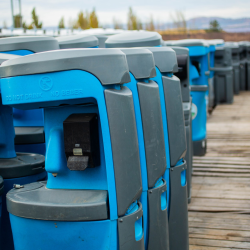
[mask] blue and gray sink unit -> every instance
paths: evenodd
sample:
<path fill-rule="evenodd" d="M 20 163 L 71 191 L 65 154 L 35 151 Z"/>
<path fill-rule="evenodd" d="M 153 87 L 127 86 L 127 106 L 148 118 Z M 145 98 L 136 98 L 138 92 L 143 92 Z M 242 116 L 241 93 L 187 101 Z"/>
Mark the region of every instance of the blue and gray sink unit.
<path fill-rule="evenodd" d="M 216 47 L 215 56 L 215 62 L 213 70 L 215 74 L 214 86 L 215 98 L 215 104 L 226 103 L 233 103 L 234 96 L 233 77 L 233 69 L 232 52 L 231 48 L 227 46 L 219 46 L 221 47 Z"/>
<path fill-rule="evenodd" d="M 60 49 L 79 48 L 97 48 L 99 44 L 99 42 L 97 38 L 95 36 L 87 34 L 79 34 L 81 35 L 76 35 L 57 37 L 56 40 L 58 41 L 60 48 Z"/>
<path fill-rule="evenodd" d="M 44 170 L 44 162 L 45 160 L 43 155 L 26 153 L 16 153 L 14 140 L 15 138 L 15 132 L 13 124 L 13 111 L 12 107 L 2 105 L 2 99 L 6 98 L 14 100 L 15 99 L 21 99 L 16 97 L 20 94 L 15 95 L 11 95 L 7 96 L 2 93 L 0 88 L 0 158 L 0 175 L 3 177 L 4 181 L 5 188 L 2 194 L 2 218 L 0 227 L 3 229 L 0 235 L 0 246 L 1 250 L 10 250 L 14 249 L 10 222 L 8 212 L 6 208 L 6 194 L 9 190 L 13 188 L 13 185 L 17 183 L 21 185 L 37 181 L 46 179 L 46 173 Z M 0 65 L 5 61 L 13 59 L 17 60 L 22 57 L 14 55 L 4 54 L 0 54 Z M 0 78 L 3 76 L 0 74 Z M 3 79 L 0 80 L 2 82 Z"/>
<path fill-rule="evenodd" d="M 130 83 L 124 85 L 132 91 L 133 95 L 139 145 L 143 192 L 142 190 L 141 202 L 143 207 L 145 249 L 151 250 L 156 249 L 162 250 L 169 249 L 169 243 L 168 220 L 166 182 L 163 177 L 166 170 L 166 153 L 165 148 L 163 127 L 160 102 L 159 87 L 155 82 L 148 79 L 156 76 L 155 64 L 152 52 L 143 48 L 125 48 L 121 51 L 126 54 L 131 79 Z"/>
<path fill-rule="evenodd" d="M 172 74 L 178 70 L 176 54 L 171 48 L 161 47 L 161 36 L 155 32 L 128 32 L 109 37 L 106 41 L 106 47 L 110 48 L 125 47 L 145 47 L 153 53 L 156 69 L 156 76 L 150 79 L 155 82 L 156 82 L 159 88 L 160 102 L 162 118 L 166 156 L 166 161 L 167 169 L 163 177 L 167 183 L 167 206 L 169 213 L 169 243 L 170 249 L 189 249 L 188 230 L 187 205 L 186 165 L 186 162 L 182 159 L 185 157 L 186 149 L 186 140 L 181 90 L 179 79 Z"/>
<path fill-rule="evenodd" d="M 209 46 L 204 40 L 194 39 L 185 39 L 183 40 L 175 41 L 170 44 L 173 46 L 178 46 L 187 47 L 189 50 L 190 65 L 189 66 L 189 74 L 191 87 L 192 107 L 192 131 L 193 151 L 193 155 L 198 156 L 205 155 L 206 151 L 206 120 L 207 113 L 206 111 L 208 107 L 208 78 L 210 75 L 208 61 L 209 50 Z M 207 91 L 201 95 L 200 95 L 198 91 L 192 91 L 192 86 L 196 86 L 202 86 L 198 89 L 203 91 Z M 199 99 L 205 97 L 204 101 Z M 205 102 L 205 110 L 203 106 Z M 197 124 L 197 119 L 200 121 Z M 205 112 L 204 114 L 200 112 Z M 202 120 L 197 118 L 202 118 Z M 170 43 L 171 41 L 167 42 Z M 197 95 L 197 97 L 194 96 Z"/>
<path fill-rule="evenodd" d="M 234 94 L 238 95 L 240 91 L 240 48 L 238 44 L 239 43 L 231 42 L 226 42 L 225 45 L 226 46 L 230 48 L 231 48 L 232 55 L 233 73 L 233 84 Z"/>
<path fill-rule="evenodd" d="M 191 111 L 192 103 L 192 99 L 190 95 L 189 66 L 189 50 L 188 48 L 171 46 L 171 48 L 176 52 L 178 65 L 178 72 L 174 74 L 180 79 L 181 85 L 182 100 L 183 104 L 183 109 L 185 121 L 186 138 L 187 144 L 187 150 L 185 158 L 187 165 L 187 170 L 186 174 L 187 178 L 187 185 L 188 203 L 192 202 L 191 201 L 191 194 L 192 172 L 193 153 L 192 134 L 192 115 Z"/>
<path fill-rule="evenodd" d="M 187 148 L 184 117 L 182 102 L 182 97 L 180 80 L 174 75 L 178 70 L 176 54 L 171 48 L 163 47 L 160 48 L 154 47 L 152 48 L 147 48 L 153 53 L 156 67 L 156 77 L 152 78 L 159 86 L 164 133 L 166 153 L 167 157 L 167 171 L 165 172 L 164 179 L 168 180 L 170 192 L 168 198 L 169 222 L 169 241 L 170 249 L 189 249 L 188 228 L 187 199 L 187 188 L 186 173 L 187 165 L 185 159 L 184 161 Z"/>
<path fill-rule="evenodd" d="M 23 152 L 45 154 L 45 142 L 44 129 L 43 110 L 39 108 L 40 109 L 34 110 L 25 110 L 13 109 L 13 114 L 15 131 L 16 137 L 15 136 L 16 151 Z M 23 56 L 35 53 L 59 49 L 58 43 L 55 39 L 51 37 L 41 36 L 23 36 L 17 37 L 4 38 L 0 39 L 0 53 L 6 53 L 16 55 Z M 14 98 L 23 98 L 31 100 L 36 100 L 40 98 L 37 93 L 30 93 L 30 95 L 20 96 Z M 41 88 L 49 89 L 50 87 L 44 78 L 44 82 L 41 82 Z"/>
<path fill-rule="evenodd" d="M 142 184 L 136 122 L 133 99 L 131 90 L 122 85 L 131 81 L 125 54 L 117 49 L 66 49 L 36 54 L 5 62 L 0 68 L 2 92 L 4 104 L 23 109 L 44 107 L 46 146 L 46 156 L 45 167 L 48 174 L 47 182 L 40 182 L 26 185 L 21 189 L 12 189 L 7 196 L 7 206 L 10 216 L 15 246 L 15 250 L 26 249 L 82 249 L 94 250 L 99 249 L 144 250 L 144 238 L 142 218 L 142 206 L 139 200 L 142 193 Z M 42 93 L 41 97 L 38 101 L 22 99 L 17 101 L 7 97 L 18 94 L 28 94 L 33 92 Z M 52 88 L 46 92 L 40 88 L 40 83 L 44 78 L 48 79 Z"/>
<path fill-rule="evenodd" d="M 240 51 L 240 59 L 241 77 L 241 90 L 250 90 L 250 42 L 246 41 L 241 41 L 240 43 L 239 41 Z"/>

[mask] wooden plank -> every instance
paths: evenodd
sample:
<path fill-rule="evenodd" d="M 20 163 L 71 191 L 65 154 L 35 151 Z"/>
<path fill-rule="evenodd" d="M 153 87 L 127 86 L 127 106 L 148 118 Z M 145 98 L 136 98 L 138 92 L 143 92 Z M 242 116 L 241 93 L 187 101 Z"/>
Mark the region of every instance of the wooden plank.
<path fill-rule="evenodd" d="M 250 218 L 249 214 L 244 214 L 228 213 L 207 213 L 201 212 L 203 213 L 199 212 L 190 212 L 188 213 L 190 217 L 211 217 L 228 218 L 234 218 L 250 220 Z"/>
<path fill-rule="evenodd" d="M 246 242 L 250 242 L 250 238 L 237 237 L 233 236 L 217 235 L 198 234 L 195 234 L 191 233 L 190 235 L 189 233 L 189 238 L 204 239 L 213 239 L 227 241 Z"/>
<path fill-rule="evenodd" d="M 203 228 L 217 229 L 230 230 L 237 230 L 246 231 L 250 231 L 250 225 L 242 225 L 236 224 L 232 225 L 226 224 L 216 223 L 212 223 L 196 222 L 190 221 L 189 224 L 190 227 Z"/>
<path fill-rule="evenodd" d="M 236 248 L 239 249 L 250 249 L 250 243 L 248 242 L 246 242 L 230 241 L 211 239 L 202 239 L 190 238 L 189 241 L 191 245 L 205 246 L 220 247 L 226 247 L 234 249 Z"/>
<path fill-rule="evenodd" d="M 236 237 L 240 237 L 244 239 L 249 240 L 250 238 L 250 232 L 248 231 L 235 230 L 215 229 L 201 228 L 197 228 L 189 227 L 189 233 L 192 234 L 201 234 L 215 236 L 221 236 Z"/>
<path fill-rule="evenodd" d="M 229 250 L 232 248 L 223 248 L 225 247 L 221 248 L 215 247 L 204 246 L 200 246 L 190 245 L 189 250 Z M 234 248 L 234 250 L 240 250 L 235 248 Z"/>

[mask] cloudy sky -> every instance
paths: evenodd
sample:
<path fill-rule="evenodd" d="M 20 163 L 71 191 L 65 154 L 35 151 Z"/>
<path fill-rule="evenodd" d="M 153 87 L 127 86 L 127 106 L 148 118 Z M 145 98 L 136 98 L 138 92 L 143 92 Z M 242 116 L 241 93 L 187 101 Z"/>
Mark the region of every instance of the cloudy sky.
<path fill-rule="evenodd" d="M 155 21 L 161 23 L 171 21 L 171 13 L 174 14 L 176 10 L 180 10 L 184 12 L 187 19 L 200 16 L 215 16 L 233 18 L 250 17 L 250 0 L 189 0 L 132 0 L 75 0 L 22 0 L 22 14 L 26 23 L 31 23 L 31 11 L 33 7 L 36 7 L 37 14 L 45 27 L 53 26 L 57 26 L 60 18 L 64 15 L 66 27 L 68 25 L 69 19 L 75 19 L 79 10 L 86 10 L 91 11 L 95 6 L 101 25 L 111 24 L 114 17 L 124 23 L 126 23 L 128 9 L 131 5 L 140 18 L 141 18 L 142 22 L 146 22 L 152 14 Z M 5 21 L 9 27 L 12 23 L 11 18 L 11 7 L 10 0 L 0 0 L 0 28 Z M 18 0 L 13 0 L 15 14 L 18 13 Z"/>

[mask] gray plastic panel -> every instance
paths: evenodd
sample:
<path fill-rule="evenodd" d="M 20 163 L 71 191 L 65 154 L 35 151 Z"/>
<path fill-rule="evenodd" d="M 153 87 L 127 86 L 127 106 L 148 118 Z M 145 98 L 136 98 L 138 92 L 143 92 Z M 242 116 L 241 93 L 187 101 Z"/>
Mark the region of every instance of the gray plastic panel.
<path fill-rule="evenodd" d="M 105 95 L 108 117 L 111 139 L 113 157 L 113 161 L 115 174 L 116 190 L 118 210 L 118 216 L 123 216 L 131 204 L 139 198 L 142 192 L 142 185 L 140 165 L 139 154 L 139 150 L 135 117 L 132 93 L 127 87 L 122 87 L 121 90 L 109 89 L 104 90 Z"/>
<path fill-rule="evenodd" d="M 44 128 L 45 127 L 15 127 L 15 144 L 32 144 L 41 143 L 45 143 Z"/>
<path fill-rule="evenodd" d="M 204 156 L 206 154 L 207 146 L 207 140 L 205 139 L 198 141 L 193 141 L 193 155 L 196 156 Z"/>
<path fill-rule="evenodd" d="M 0 51 L 2 52 L 6 51 L 21 50 L 28 50 L 34 52 L 34 53 L 47 51 L 51 50 L 55 50 L 59 49 L 59 45 L 56 39 L 52 37 L 44 36 L 16 36 L 18 37 L 14 37 L 2 38 L 0 40 Z"/>
<path fill-rule="evenodd" d="M 136 79 L 148 78 L 152 78 L 156 76 L 156 72 L 153 54 L 149 50 L 142 48 L 127 48 L 125 49 L 121 49 L 122 52 L 125 53 L 127 60 L 128 66 L 130 71 Z"/>
<path fill-rule="evenodd" d="M 17 178 L 27 176 L 38 174 L 44 172 L 45 158 L 43 155 L 37 154 L 21 153 L 17 153 L 17 157 L 13 158 L 5 159 L 0 159 L 0 175 L 5 179 Z"/>
<path fill-rule="evenodd" d="M 208 86 L 206 85 L 191 85 L 190 87 L 191 91 L 200 91 L 198 92 L 203 91 L 204 92 L 208 90 Z"/>
<path fill-rule="evenodd" d="M 208 78 L 208 82 L 209 94 L 209 108 L 212 109 L 213 109 L 215 101 L 214 100 L 215 96 L 214 98 L 214 77 L 210 78 Z"/>
<path fill-rule="evenodd" d="M 214 81 L 215 87 L 215 100 L 216 104 L 223 103 L 232 103 L 233 101 L 233 71 L 229 71 L 227 72 L 215 72 L 215 83 Z"/>
<path fill-rule="evenodd" d="M 230 47 L 222 46 L 224 47 L 216 47 L 214 63 L 215 67 L 227 67 L 232 66 L 233 61 L 232 60 L 232 51 Z"/>
<path fill-rule="evenodd" d="M 7 193 L 7 206 L 8 212 L 16 216 L 33 219 L 43 220 L 66 221 L 91 221 L 108 219 L 108 195 L 106 190 L 82 190 L 60 189 L 47 189 L 45 182 L 37 182 L 29 184 L 20 189 L 13 189 Z"/>
<path fill-rule="evenodd" d="M 174 50 L 168 47 L 146 47 L 153 53 L 155 64 L 155 66 L 163 73 L 178 72 L 178 66 L 176 54 Z"/>
<path fill-rule="evenodd" d="M 240 66 L 238 65 L 236 66 L 234 66 L 233 71 L 233 76 L 234 90 L 234 94 L 237 94 L 237 96 L 240 92 Z"/>
<path fill-rule="evenodd" d="M 0 77 L 7 77 L 27 75 L 69 70 L 83 70 L 91 73 L 97 77 L 103 85 L 116 84 L 120 84 L 130 82 L 130 77 L 125 54 L 118 49 L 106 50 L 108 49 L 64 49 L 66 50 L 61 50 L 39 53 L 6 61 L 0 66 Z"/>
<path fill-rule="evenodd" d="M 244 64 L 241 63 L 240 68 L 240 90 L 242 91 L 246 90 L 246 74 Z"/>
<path fill-rule="evenodd" d="M 187 150 L 184 118 L 182 102 L 182 97 L 180 83 L 179 79 L 175 76 L 171 77 L 167 77 L 163 76 L 162 79 L 164 91 L 166 111 L 167 113 L 168 133 L 169 137 L 170 155 L 170 162 L 171 166 L 175 166 L 180 159 L 185 156 L 186 148 Z"/>
<path fill-rule="evenodd" d="M 249 60 L 246 64 L 246 85 L 248 86 L 246 86 L 248 91 L 249 89 L 250 91 L 250 62 Z"/>
<path fill-rule="evenodd" d="M 186 162 L 181 165 L 177 166 L 170 169 L 170 200 L 169 223 L 169 237 L 170 249 L 177 250 L 188 250 L 189 248 L 188 220 L 187 194 L 187 185 L 181 186 L 181 172 L 186 169 Z"/>
<path fill-rule="evenodd" d="M 88 34 L 81 34 L 79 35 L 64 36 L 58 37 L 55 39 L 58 41 L 60 48 L 60 49 L 77 48 L 89 48 L 93 47 L 98 46 L 99 42 L 97 38 L 95 36 Z"/>
<path fill-rule="evenodd" d="M 2 177 L 0 175 L 0 195 L 2 195 L 4 190 L 4 181 Z"/>
<path fill-rule="evenodd" d="M 185 65 L 179 65 L 179 63 L 178 62 L 178 67 L 182 66 L 184 69 L 185 70 L 186 68 L 186 78 L 180 79 L 181 83 L 182 97 L 183 102 L 189 102 L 190 100 L 190 94 L 189 71 L 189 50 L 188 48 L 180 47 L 173 47 L 175 46 L 171 47 L 176 53 L 177 57 L 177 61 L 179 62 L 179 59 L 182 63 L 186 63 L 186 67 L 185 69 Z M 186 61 L 184 61 L 185 59 L 186 57 Z M 184 71 L 183 73 L 185 73 Z"/>
<path fill-rule="evenodd" d="M 162 38 L 160 34 L 156 32 L 128 31 L 123 33 L 111 36 L 106 40 L 105 44 L 107 48 L 116 48 L 135 47 L 158 46 L 162 44 L 161 43 Z"/>
<path fill-rule="evenodd" d="M 147 83 L 138 82 L 137 85 L 140 103 L 141 112 L 143 127 L 144 140 L 146 157 L 147 167 L 148 187 L 153 188 L 156 182 L 163 174 L 166 170 L 166 156 L 164 138 L 163 124 L 162 121 L 161 108 L 158 84 L 152 81 Z"/>
<path fill-rule="evenodd" d="M 187 193 L 188 201 L 191 201 L 191 195 L 192 177 L 192 152 L 191 147 L 193 146 L 192 144 L 192 140 L 190 130 L 190 126 L 185 126 L 186 133 L 187 145 L 187 150 L 186 155 L 184 159 L 185 159 L 187 166 L 186 174 L 187 182 Z"/>
<path fill-rule="evenodd" d="M 148 190 L 148 199 L 149 223 L 148 242 L 148 246 L 147 250 L 169 250 L 169 241 L 168 220 L 168 212 L 166 207 L 163 211 L 161 208 L 161 197 L 162 193 L 166 192 L 167 187 L 166 186 L 166 182 L 164 179 L 164 183 L 162 186 Z"/>
<path fill-rule="evenodd" d="M 118 218 L 118 228 L 119 246 L 119 250 L 143 250 L 145 249 L 144 244 L 144 234 L 140 240 L 136 241 L 135 236 L 135 222 L 142 217 L 143 213 L 142 208 L 142 206 L 140 202 L 138 202 L 139 208 L 138 210 L 131 214 Z"/>
<path fill-rule="evenodd" d="M 17 58 L 21 57 L 19 56 L 10 54 L 0 53 L 0 64 L 1 64 L 5 61 Z"/>

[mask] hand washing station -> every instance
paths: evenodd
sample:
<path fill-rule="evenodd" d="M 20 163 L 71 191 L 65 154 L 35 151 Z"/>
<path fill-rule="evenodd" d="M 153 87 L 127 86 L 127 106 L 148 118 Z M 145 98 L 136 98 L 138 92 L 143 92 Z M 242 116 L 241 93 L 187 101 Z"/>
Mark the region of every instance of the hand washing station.
<path fill-rule="evenodd" d="M 39 182 L 26 185 L 20 189 L 13 189 L 7 195 L 7 207 L 9 212 L 14 240 L 16 250 L 29 249 L 87 249 L 144 250 L 144 239 L 142 217 L 143 212 L 141 203 L 142 185 L 138 140 L 132 92 L 126 87 L 121 84 L 131 82 L 125 54 L 119 50 L 95 49 L 76 49 L 74 50 L 61 50 L 37 54 L 5 62 L 0 68 L 3 104 L 22 109 L 44 107 L 46 146 L 46 156 L 45 167 L 48 174 L 47 182 Z M 30 94 L 31 93 L 42 93 L 37 100 L 15 99 L 9 98 L 10 96 Z M 49 82 L 52 89 L 45 91 L 39 85 L 45 79 Z"/>
<path fill-rule="evenodd" d="M 183 107 L 185 122 L 186 137 L 187 145 L 187 150 L 185 158 L 187 165 L 187 183 L 188 203 L 192 202 L 191 201 L 191 194 L 192 172 L 193 151 L 192 136 L 192 115 L 191 111 L 192 103 L 192 99 L 190 95 L 190 91 L 189 62 L 189 49 L 182 47 L 178 47 L 172 46 L 171 48 L 176 52 L 178 65 L 178 72 L 174 74 L 180 79 L 181 84 L 181 88 Z"/>

